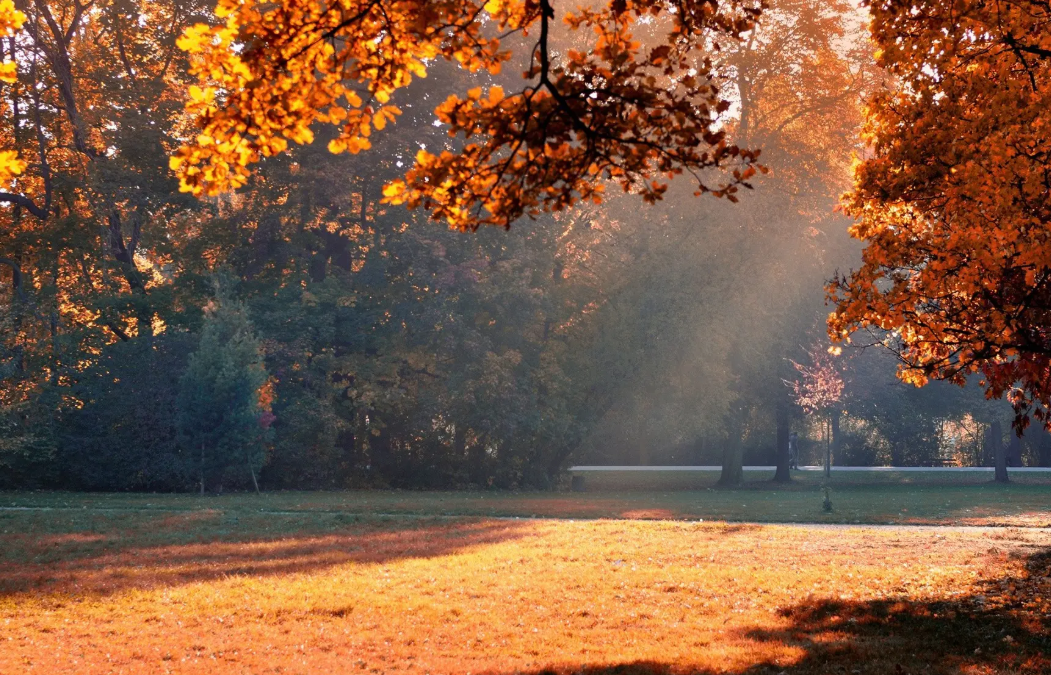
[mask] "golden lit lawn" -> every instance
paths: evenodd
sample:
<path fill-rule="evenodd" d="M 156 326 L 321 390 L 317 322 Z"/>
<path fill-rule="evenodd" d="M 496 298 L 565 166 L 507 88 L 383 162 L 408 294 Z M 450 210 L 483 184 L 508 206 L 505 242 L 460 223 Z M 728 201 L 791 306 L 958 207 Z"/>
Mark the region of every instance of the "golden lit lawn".
<path fill-rule="evenodd" d="M 319 512 L 284 515 L 213 509 L 176 513 L 84 509 L 53 511 L 5 511 L 0 520 L 0 673 L 312 673 L 405 672 L 419 673 L 750 673 L 759 674 L 1050 673 L 1051 533 L 1035 529 L 832 528 L 674 522 L 383 518 Z"/>

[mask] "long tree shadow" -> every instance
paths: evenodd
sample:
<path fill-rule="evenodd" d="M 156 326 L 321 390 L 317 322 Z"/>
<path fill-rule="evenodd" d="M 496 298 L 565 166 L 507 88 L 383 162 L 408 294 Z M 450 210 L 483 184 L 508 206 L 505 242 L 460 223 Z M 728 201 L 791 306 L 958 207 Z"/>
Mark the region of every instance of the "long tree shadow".
<path fill-rule="evenodd" d="M 802 647 L 808 656 L 789 672 L 938 673 L 948 674 L 991 672 L 1028 673 L 1051 673 L 1051 552 L 1045 550 L 1029 557 L 1021 576 L 983 582 L 976 593 L 929 602 L 899 600 L 860 602 L 825 601 L 805 603 L 781 611 L 792 622 L 785 630 L 752 630 L 747 636 L 760 641 L 777 641 Z"/>
<path fill-rule="evenodd" d="M 530 534 L 533 523 L 474 519 L 453 520 L 418 518 L 360 518 L 338 514 L 266 515 L 227 514 L 220 511 L 197 511 L 178 514 L 137 513 L 85 521 L 77 518 L 57 519 L 54 513 L 38 514 L 39 529 L 23 519 L 18 532 L 5 529 L 0 535 L 0 597 L 31 593 L 35 596 L 54 594 L 97 596 L 130 589 L 153 588 L 213 580 L 233 575 L 263 576 L 305 573 L 347 563 L 384 563 L 407 558 L 425 558 L 447 555 L 469 548 L 517 539 Z"/>
<path fill-rule="evenodd" d="M 695 659 L 672 663 L 646 660 L 607 664 L 558 664 L 527 672 L 515 671 L 517 675 L 777 675 L 1044 675 L 1051 673 L 1051 550 L 1029 557 L 1024 575 L 984 582 L 975 593 L 932 602 L 898 601 L 845 602 L 828 600 L 802 603 L 783 610 L 781 616 L 790 620 L 789 626 L 778 630 L 752 629 L 738 635 L 760 643 L 774 642 L 802 649 L 802 656 L 792 663 L 762 661 L 737 671 L 716 666 L 700 652 Z"/>

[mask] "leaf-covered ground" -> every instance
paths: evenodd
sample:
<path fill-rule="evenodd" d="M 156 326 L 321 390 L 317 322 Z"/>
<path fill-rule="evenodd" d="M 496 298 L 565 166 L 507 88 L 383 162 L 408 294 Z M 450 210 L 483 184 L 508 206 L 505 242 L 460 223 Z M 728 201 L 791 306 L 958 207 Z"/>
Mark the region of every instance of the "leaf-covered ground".
<path fill-rule="evenodd" d="M 215 507 L 181 512 L 83 509 L 0 511 L 0 674 L 20 673 L 527 673 L 746 673 L 758 675 L 1024 673 L 1051 673 L 1051 533 L 1037 529 L 838 528 L 657 521 L 512 520 L 358 516 L 329 511 L 278 514 Z"/>

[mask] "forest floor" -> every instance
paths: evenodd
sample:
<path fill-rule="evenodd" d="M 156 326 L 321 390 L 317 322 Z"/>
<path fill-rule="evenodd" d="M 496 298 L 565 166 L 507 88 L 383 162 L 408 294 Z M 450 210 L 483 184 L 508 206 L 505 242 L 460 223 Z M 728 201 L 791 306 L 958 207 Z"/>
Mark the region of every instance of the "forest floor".
<path fill-rule="evenodd" d="M 1040 674 L 1051 672 L 1051 532 L 1041 528 L 768 525 L 666 520 L 588 520 L 411 515 L 407 510 L 482 508 L 481 495 L 376 493 L 205 497 L 0 494 L 0 515 L 0 673 L 263 674 L 394 673 L 648 675 L 736 673 L 741 675 Z M 503 495 L 500 510 L 523 513 L 560 504 L 595 513 L 607 512 L 622 498 L 621 514 L 642 510 L 655 493 L 629 495 Z M 1021 485 L 994 494 L 1034 499 Z M 754 490 L 730 492 L 740 498 L 767 494 Z M 401 508 L 402 516 L 376 515 Z M 694 492 L 694 502 L 712 497 Z"/>

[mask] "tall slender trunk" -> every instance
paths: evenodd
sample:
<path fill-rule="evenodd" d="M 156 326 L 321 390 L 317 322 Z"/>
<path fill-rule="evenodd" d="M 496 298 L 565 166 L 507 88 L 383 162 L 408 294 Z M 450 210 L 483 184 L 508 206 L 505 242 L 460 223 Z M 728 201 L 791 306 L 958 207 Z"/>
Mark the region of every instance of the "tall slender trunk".
<path fill-rule="evenodd" d="M 991 446 L 993 451 L 994 465 L 994 478 L 996 482 L 1005 483 L 1009 482 L 1006 463 L 1006 450 L 1002 436 L 1002 427 L 1000 421 L 995 419 L 990 426 L 987 435 L 987 444 Z"/>
<path fill-rule="evenodd" d="M 466 448 L 466 429 L 464 424 L 458 422 L 454 425 L 453 438 L 453 454 L 456 461 L 462 461 L 467 457 Z"/>
<path fill-rule="evenodd" d="M 205 474 L 204 470 L 205 460 L 205 446 L 202 440 L 200 448 L 200 462 L 199 466 L 200 488 L 200 495 L 204 497 L 205 491 Z"/>
<path fill-rule="evenodd" d="M 15 354 L 15 371 L 20 375 L 25 372 L 25 365 L 24 350 L 19 337 L 22 331 L 23 315 L 24 306 L 28 304 L 24 288 L 23 275 L 20 263 L 14 258 L 0 257 L 0 265 L 8 265 L 12 271 L 12 299 L 11 303 L 14 317 L 12 334 L 15 340 L 15 345 L 13 350 Z"/>
<path fill-rule="evenodd" d="M 256 495 L 260 493 L 259 485 L 258 484 L 256 474 L 253 467 L 249 461 L 248 466 L 252 479 Z"/>
<path fill-rule="evenodd" d="M 1051 467 L 1051 434 L 1043 424 L 1038 424 L 1035 431 L 1037 444 L 1038 465 L 1041 467 Z"/>
<path fill-rule="evenodd" d="M 831 457 L 829 463 L 831 465 L 831 458 L 836 458 L 836 461 L 840 461 L 841 432 L 840 431 L 841 412 L 838 408 L 832 410 L 830 414 Z"/>
<path fill-rule="evenodd" d="M 776 405 L 775 416 L 776 471 L 773 480 L 780 483 L 786 483 L 791 481 L 789 446 L 790 425 L 787 406 L 783 400 Z"/>
<path fill-rule="evenodd" d="M 824 465 L 824 474 L 826 478 L 831 478 L 831 424 L 830 419 L 825 419 L 825 441 L 826 449 Z"/>

